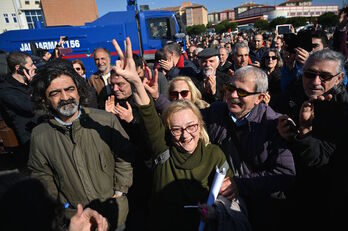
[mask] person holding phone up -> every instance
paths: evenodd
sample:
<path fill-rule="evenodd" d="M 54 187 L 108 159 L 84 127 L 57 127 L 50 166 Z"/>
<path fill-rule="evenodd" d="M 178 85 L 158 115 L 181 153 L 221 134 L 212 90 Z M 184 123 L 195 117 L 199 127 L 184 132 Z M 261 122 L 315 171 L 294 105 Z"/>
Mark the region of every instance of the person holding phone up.
<path fill-rule="evenodd" d="M 290 197 L 293 201 L 293 208 L 288 211 L 293 217 L 289 230 L 303 229 L 320 230 L 337 229 L 345 223 L 345 209 L 348 205 L 348 183 L 347 173 L 345 169 L 348 163 L 345 134 L 348 128 L 348 94 L 342 82 L 343 76 L 344 55 L 326 48 L 310 55 L 303 68 L 303 75 L 302 79 L 304 91 L 309 99 L 302 104 L 299 114 L 298 124 L 296 127 L 286 115 L 279 118 L 278 131 L 289 143 L 294 157 L 297 175 L 295 189 Z"/>
<path fill-rule="evenodd" d="M 34 115 L 33 108 L 30 97 L 31 91 L 30 82 L 36 73 L 36 68 L 31 57 L 27 54 L 23 52 L 12 52 L 7 57 L 7 62 L 10 72 L 9 74 L 0 79 L 0 107 L 1 113 L 7 125 L 14 130 L 14 132 L 18 140 L 20 147 L 18 154 L 19 160 L 15 163 L 20 165 L 19 168 L 24 167 L 26 163 L 27 156 L 29 152 L 29 147 L 31 130 L 34 125 Z"/>

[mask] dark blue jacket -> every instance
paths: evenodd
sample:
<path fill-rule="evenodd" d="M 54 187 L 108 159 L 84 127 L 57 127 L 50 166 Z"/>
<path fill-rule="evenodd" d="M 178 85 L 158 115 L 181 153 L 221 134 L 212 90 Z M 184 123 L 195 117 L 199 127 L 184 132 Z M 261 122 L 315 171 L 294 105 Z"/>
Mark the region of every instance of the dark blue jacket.
<path fill-rule="evenodd" d="M 215 102 L 208 108 L 202 110 L 203 117 L 206 124 L 211 142 L 219 145 L 224 152 L 227 160 L 234 171 L 235 175 L 234 179 L 238 187 L 239 193 L 245 200 L 248 206 L 249 218 L 254 230 L 279 230 L 279 224 L 280 214 L 283 214 L 284 208 L 278 207 L 281 200 L 291 188 L 293 184 L 295 176 L 295 169 L 293 157 L 285 142 L 281 137 L 276 128 L 279 114 L 275 112 L 269 107 L 262 103 L 255 106 L 246 119 L 246 123 L 240 127 L 236 126 L 229 114 L 229 110 L 226 103 L 222 102 Z"/>

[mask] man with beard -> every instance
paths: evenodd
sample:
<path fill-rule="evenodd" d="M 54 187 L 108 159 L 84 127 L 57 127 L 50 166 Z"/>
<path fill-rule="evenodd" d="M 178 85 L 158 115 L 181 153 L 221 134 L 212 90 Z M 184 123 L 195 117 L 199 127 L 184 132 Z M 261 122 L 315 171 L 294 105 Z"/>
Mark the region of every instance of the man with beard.
<path fill-rule="evenodd" d="M 45 186 L 51 196 L 65 205 L 67 218 L 75 213 L 78 203 L 96 210 L 108 219 L 112 229 L 123 230 L 128 210 L 128 203 L 125 195 L 132 183 L 132 169 L 130 161 L 132 152 L 132 147 L 128 137 L 117 118 L 111 114 L 100 110 L 86 107 L 86 90 L 79 75 L 66 60 L 55 60 L 46 65 L 38 74 L 32 83 L 33 89 L 32 99 L 38 108 L 47 113 L 47 120 L 33 130 L 28 165 L 32 176 L 39 179 Z"/>
<path fill-rule="evenodd" d="M 219 56 L 219 50 L 215 48 L 207 48 L 203 50 L 198 54 L 198 56 L 201 70 L 199 79 L 203 79 L 203 82 L 200 87 L 202 94 L 204 100 L 210 103 L 215 101 L 222 100 L 223 96 L 222 97 L 223 90 L 222 88 L 225 83 L 229 81 L 230 76 L 222 72 L 217 69 L 220 63 Z"/>
<path fill-rule="evenodd" d="M 98 71 L 91 76 L 88 80 L 89 85 L 96 89 L 97 94 L 98 104 L 98 108 L 103 109 L 104 109 L 106 99 L 112 94 L 111 88 L 110 85 L 110 77 L 111 63 L 110 52 L 105 48 L 96 48 L 93 52 L 93 57 L 96 65 L 98 69 Z"/>
<path fill-rule="evenodd" d="M 209 136 L 212 143 L 218 144 L 225 154 L 230 166 L 234 171 L 234 178 L 224 182 L 221 189 L 224 196 L 235 195 L 237 190 L 246 201 L 248 208 L 249 220 L 253 227 L 253 230 L 281 230 L 278 224 L 282 210 L 278 206 L 283 202 L 284 194 L 291 186 L 295 173 L 294 161 L 291 153 L 288 149 L 285 141 L 279 134 L 277 130 L 277 120 L 280 115 L 262 102 L 268 88 L 268 83 L 267 74 L 259 68 L 251 66 L 247 66 L 241 68 L 236 71 L 234 77 L 230 79 L 229 83 L 225 84 L 225 98 L 226 102 L 215 102 L 209 107 L 202 110 L 202 112 Z"/>

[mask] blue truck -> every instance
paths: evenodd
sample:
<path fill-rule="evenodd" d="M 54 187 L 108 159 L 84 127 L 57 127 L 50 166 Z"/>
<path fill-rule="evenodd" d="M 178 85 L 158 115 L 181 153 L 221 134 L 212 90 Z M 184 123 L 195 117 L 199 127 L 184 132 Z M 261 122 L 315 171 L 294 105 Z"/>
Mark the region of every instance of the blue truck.
<path fill-rule="evenodd" d="M 98 47 L 102 47 L 106 48 L 110 51 L 112 64 L 116 61 L 117 55 L 112 44 L 112 39 L 115 38 L 121 47 L 128 35 L 132 42 L 133 51 L 141 56 L 146 60 L 153 60 L 156 50 L 160 48 L 169 41 L 174 41 L 184 43 L 185 33 L 185 28 L 182 23 L 179 16 L 175 12 L 159 10 L 149 11 L 140 11 L 137 4 L 136 0 L 127 0 L 127 10 L 108 13 L 94 21 L 83 26 L 63 26 L 45 27 L 34 29 L 8 31 L 0 35 L 0 49 L 8 52 L 15 51 L 23 51 L 32 54 L 31 48 L 30 44 L 34 42 L 38 48 L 47 49 L 51 51 L 55 48 L 60 36 L 66 36 L 67 40 L 63 43 L 65 48 L 71 48 L 69 53 L 64 54 L 63 58 L 71 60 L 76 59 L 82 60 L 86 68 L 86 75 L 89 76 L 94 73 L 96 69 L 92 55 L 94 49 Z"/>

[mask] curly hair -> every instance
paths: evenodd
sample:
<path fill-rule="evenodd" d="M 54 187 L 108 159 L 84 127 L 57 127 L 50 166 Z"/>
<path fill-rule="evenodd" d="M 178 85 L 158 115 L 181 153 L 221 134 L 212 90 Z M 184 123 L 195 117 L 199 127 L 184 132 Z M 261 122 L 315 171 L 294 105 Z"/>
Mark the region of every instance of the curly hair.
<path fill-rule="evenodd" d="M 57 59 L 52 61 L 45 65 L 45 67 L 40 70 L 31 82 L 31 86 L 33 91 L 32 94 L 32 100 L 35 106 L 35 110 L 41 110 L 50 116 L 53 116 L 54 112 L 49 103 L 46 97 L 46 91 L 49 86 L 53 80 L 63 75 L 70 76 L 76 86 L 80 99 L 80 105 L 84 106 L 88 105 L 87 95 L 88 95 L 87 85 L 84 81 L 74 69 L 72 64 L 69 60 Z"/>

